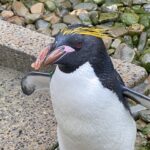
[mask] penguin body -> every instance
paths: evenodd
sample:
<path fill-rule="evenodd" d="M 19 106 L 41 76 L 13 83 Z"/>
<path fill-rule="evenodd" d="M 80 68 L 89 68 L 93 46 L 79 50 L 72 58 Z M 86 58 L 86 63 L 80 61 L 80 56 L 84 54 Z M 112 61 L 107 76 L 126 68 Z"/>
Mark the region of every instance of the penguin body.
<path fill-rule="evenodd" d="M 54 64 L 58 65 L 50 81 L 50 92 L 55 115 L 58 123 L 57 130 L 58 139 L 60 150 L 130 150 L 134 150 L 134 147 L 136 135 L 136 126 L 127 101 L 124 96 L 124 92 L 131 97 L 140 96 L 137 93 L 124 87 L 124 83 L 114 68 L 105 48 L 104 44 L 100 36 L 102 36 L 100 29 L 95 29 L 91 27 L 85 27 L 81 25 L 71 26 L 56 36 L 55 42 L 51 47 L 51 51 L 43 50 L 36 62 L 31 65 L 35 68 L 39 68 L 43 62 L 44 65 Z M 28 91 L 27 93 L 31 94 L 34 90 L 26 87 L 26 79 L 22 83 L 22 89 Z M 36 83 L 37 87 L 42 87 L 37 83 Z M 31 76 L 25 79 L 33 78 Z M 150 105 L 149 101 L 146 105 Z"/>
<path fill-rule="evenodd" d="M 55 114 L 58 124 L 58 138 L 60 150 L 108 150 L 110 149 L 115 150 L 134 150 L 134 146 L 136 135 L 136 127 L 135 122 L 127 109 L 123 105 L 119 100 L 117 95 L 113 92 L 103 86 L 97 77 L 89 63 L 86 63 L 81 66 L 75 71 L 69 75 L 64 73 L 57 67 L 55 72 L 51 80 L 50 87 L 50 91 L 54 110 Z"/>

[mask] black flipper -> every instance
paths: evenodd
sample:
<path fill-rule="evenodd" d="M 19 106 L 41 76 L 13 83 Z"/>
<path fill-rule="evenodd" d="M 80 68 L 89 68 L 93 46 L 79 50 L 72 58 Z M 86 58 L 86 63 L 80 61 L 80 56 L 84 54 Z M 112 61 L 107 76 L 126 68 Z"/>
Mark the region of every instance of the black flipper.
<path fill-rule="evenodd" d="M 150 97 L 148 97 L 133 90 L 129 88 L 125 87 L 124 83 L 118 72 L 116 70 L 116 76 L 118 80 L 122 86 L 123 88 L 123 94 L 124 96 L 133 100 L 137 102 L 138 103 L 139 103 L 149 109 L 150 109 Z M 137 111 L 141 111 L 140 110 L 141 109 L 141 110 L 145 108 L 143 107 L 142 109 L 142 106 L 137 108 L 139 109 L 139 110 L 135 110 Z M 131 108 L 131 112 L 132 112 L 132 108 L 130 107 Z"/>
<path fill-rule="evenodd" d="M 21 86 L 23 93 L 27 95 L 31 95 L 35 90 L 48 89 L 49 89 L 49 83 L 51 78 L 51 74 L 47 73 L 37 72 L 31 72 L 29 73 L 22 78 L 21 82 Z"/>
<path fill-rule="evenodd" d="M 128 87 L 123 86 L 123 95 L 126 97 L 130 98 L 138 103 L 139 103 L 149 109 L 150 109 L 150 97 L 144 95 L 132 90 L 133 89 L 126 88 Z"/>

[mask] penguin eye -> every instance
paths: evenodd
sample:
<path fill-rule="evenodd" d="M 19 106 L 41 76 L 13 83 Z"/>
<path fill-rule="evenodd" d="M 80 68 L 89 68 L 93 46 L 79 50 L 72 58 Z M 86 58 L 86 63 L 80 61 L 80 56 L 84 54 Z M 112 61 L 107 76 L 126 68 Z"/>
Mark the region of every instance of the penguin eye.
<path fill-rule="evenodd" d="M 79 43 L 75 43 L 74 46 L 77 51 L 81 49 L 82 47 L 82 42 L 77 42 Z"/>

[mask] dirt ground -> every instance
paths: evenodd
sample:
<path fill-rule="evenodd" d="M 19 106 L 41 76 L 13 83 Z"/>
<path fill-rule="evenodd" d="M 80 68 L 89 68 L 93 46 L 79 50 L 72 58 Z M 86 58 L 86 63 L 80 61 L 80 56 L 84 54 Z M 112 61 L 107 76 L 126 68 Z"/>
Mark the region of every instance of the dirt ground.
<path fill-rule="evenodd" d="M 51 144 L 55 141 L 56 137 L 56 122 L 54 116 L 50 99 L 49 92 L 47 91 L 35 93 L 31 96 L 25 96 L 22 92 L 20 88 L 20 81 L 23 75 L 22 73 L 13 70 L 8 68 L 0 67 L 0 149 L 3 150 L 44 150 L 48 149 Z"/>

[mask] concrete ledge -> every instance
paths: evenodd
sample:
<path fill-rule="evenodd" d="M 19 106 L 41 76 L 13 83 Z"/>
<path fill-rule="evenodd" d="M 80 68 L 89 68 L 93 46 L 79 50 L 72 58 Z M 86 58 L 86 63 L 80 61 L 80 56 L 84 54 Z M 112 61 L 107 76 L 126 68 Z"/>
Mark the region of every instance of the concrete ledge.
<path fill-rule="evenodd" d="M 7 67 L 9 67 L 20 71 L 24 71 L 26 72 L 31 70 L 30 64 L 33 62 L 41 49 L 50 43 L 54 41 L 54 39 L 45 35 L 30 30 L 4 21 L 0 20 L 0 65 Z M 120 60 L 116 60 L 112 59 L 113 62 L 115 67 L 122 77 L 127 86 L 128 86 L 132 87 L 136 85 L 147 77 L 147 74 L 144 68 L 134 65 L 129 63 L 123 62 Z"/>
<path fill-rule="evenodd" d="M 50 43 L 54 41 L 54 38 L 52 38 L 28 29 L 0 20 L 0 65 L 7 67 L 13 68 L 20 71 L 27 71 L 31 70 L 30 66 L 33 61 L 38 54 L 41 49 Z"/>

